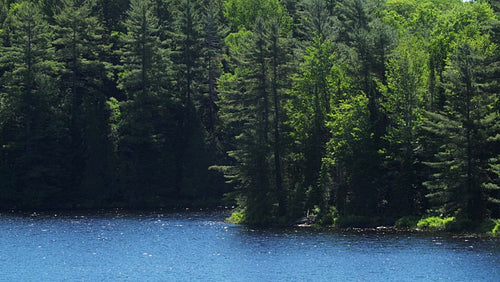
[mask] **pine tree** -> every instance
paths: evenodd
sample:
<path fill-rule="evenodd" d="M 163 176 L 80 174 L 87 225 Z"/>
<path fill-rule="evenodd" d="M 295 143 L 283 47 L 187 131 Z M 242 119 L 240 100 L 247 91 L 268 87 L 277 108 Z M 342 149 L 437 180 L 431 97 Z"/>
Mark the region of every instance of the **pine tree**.
<path fill-rule="evenodd" d="M 490 20 L 487 27 L 490 31 L 492 44 L 493 42 L 496 47 L 491 55 L 486 57 L 484 68 L 482 70 L 481 82 L 484 86 L 484 90 L 487 94 L 497 98 L 497 102 L 493 109 L 497 114 L 497 122 L 491 126 L 493 132 L 500 132 L 500 124 L 498 121 L 498 115 L 500 115 L 500 104 L 499 100 L 500 86 L 500 81 L 496 78 L 500 77 L 500 50 L 498 46 L 500 46 L 500 2 L 496 1 L 489 1 L 491 8 L 495 13 L 496 16 L 494 20 Z M 489 179 L 483 183 L 483 187 L 485 190 L 489 201 L 488 206 L 491 218 L 500 218 L 500 134 L 495 136 L 491 136 L 489 140 L 493 146 L 489 149 L 495 157 L 490 159 L 490 170 Z"/>
<path fill-rule="evenodd" d="M 236 140 L 241 144 L 235 151 L 228 154 L 236 159 L 239 177 L 240 203 L 245 209 L 245 221 L 249 224 L 269 224 L 272 220 L 272 205 L 275 200 L 274 195 L 271 190 L 271 176 L 269 137 L 269 91 L 268 80 L 269 72 L 266 60 L 267 56 L 266 32 L 263 20 L 257 20 L 253 33 L 243 58 L 244 67 L 241 74 L 243 79 L 243 95 L 246 96 L 242 102 L 246 101 L 251 112 L 242 113 L 239 119 L 245 123 L 243 130 Z"/>
<path fill-rule="evenodd" d="M 200 104 L 200 113 L 202 117 L 203 123 L 208 133 L 214 133 L 218 111 L 216 103 L 218 99 L 217 81 L 221 74 L 222 69 L 223 51 L 224 44 L 223 39 L 229 30 L 220 22 L 219 18 L 220 16 L 216 6 L 209 5 L 206 9 L 203 15 L 203 28 L 202 32 L 203 40 L 203 64 L 204 68 L 202 77 L 204 77 L 204 87 L 201 91 L 206 95 L 204 95 Z"/>
<path fill-rule="evenodd" d="M 99 20 L 103 27 L 107 32 L 105 33 L 109 34 L 113 32 L 122 31 L 124 30 L 123 22 L 125 21 L 127 16 L 126 12 L 130 2 L 130 0 L 95 0 L 94 3 L 95 3 L 93 8 L 94 14 Z"/>
<path fill-rule="evenodd" d="M 61 2 L 62 6 L 60 12 L 53 15 L 55 24 L 55 38 L 53 43 L 57 50 L 57 60 L 62 63 L 60 88 L 70 103 L 69 111 L 70 121 L 71 152 L 68 156 L 71 166 L 71 177 L 73 190 L 78 190 L 73 197 L 87 203 L 75 203 L 79 205 L 102 205 L 103 198 L 106 196 L 101 189 L 110 185 L 111 178 L 110 160 L 112 155 L 110 144 L 107 136 L 108 130 L 106 107 L 106 98 L 103 87 L 104 81 L 107 75 L 105 62 L 100 61 L 100 54 L 106 50 L 102 43 L 103 30 L 96 17 L 92 16 L 90 3 L 73 0 L 66 0 Z"/>
<path fill-rule="evenodd" d="M 67 152 L 67 137 L 64 126 L 65 117 L 61 107 L 63 101 L 59 100 L 55 75 L 59 65 L 53 60 L 54 56 L 51 44 L 52 35 L 48 24 L 43 20 L 39 5 L 26 1 L 12 6 L 10 13 L 9 25 L 10 33 L 9 44 L 2 48 L 0 60 L 4 70 L 1 79 L 0 95 L 2 99 L 0 112 L 2 137 L 1 154 L 7 158 L 1 161 L 4 169 L 11 169 L 1 173 L 7 178 L 2 180 L 18 198 L 10 199 L 10 208 L 21 207 L 37 207 L 58 206 L 61 198 L 63 189 L 68 182 L 64 157 Z"/>
<path fill-rule="evenodd" d="M 287 204 L 287 193 L 284 182 L 284 162 L 285 148 L 288 147 L 283 136 L 284 126 L 286 117 L 284 114 L 283 106 L 286 101 L 284 93 L 289 87 L 289 81 L 288 76 L 290 72 L 290 40 L 282 36 L 283 31 L 280 24 L 276 19 L 269 22 L 269 61 L 271 73 L 270 76 L 270 82 L 273 104 L 273 124 L 274 138 L 272 141 L 274 160 L 275 192 L 277 194 L 278 210 L 278 217 L 284 217 L 288 211 Z"/>
<path fill-rule="evenodd" d="M 172 149 L 176 126 L 172 114 L 178 104 L 168 90 L 172 88 L 170 79 L 171 65 L 168 50 L 163 47 L 158 35 L 158 20 L 153 13 L 153 6 L 151 1 L 145 1 L 133 0 L 127 13 L 128 17 L 125 24 L 127 31 L 122 38 L 123 47 L 118 51 L 123 59 L 119 81 L 119 86 L 127 95 L 128 99 L 121 103 L 121 112 L 122 118 L 119 125 L 120 140 L 118 149 L 121 161 L 121 185 L 124 189 L 125 201 L 131 201 L 135 205 L 155 205 L 163 197 L 169 196 L 174 187 L 166 184 L 174 182 Z"/>
<path fill-rule="evenodd" d="M 226 154 L 221 143 L 220 123 L 218 116 L 219 108 L 217 104 L 219 100 L 219 91 L 217 84 L 223 70 L 224 54 L 224 38 L 227 34 L 229 30 L 227 26 L 222 19 L 222 0 L 217 3 L 212 3 L 203 5 L 202 20 L 202 27 L 201 34 L 203 39 L 202 44 L 201 84 L 200 87 L 201 95 L 198 112 L 205 134 L 205 154 L 209 164 L 214 164 L 228 156 Z M 208 172 L 208 180 L 205 186 L 211 189 L 205 189 L 204 195 L 214 197 L 222 197 L 223 194 L 232 190 L 232 187 L 224 183 L 224 178 L 220 173 L 210 170 Z"/>
<path fill-rule="evenodd" d="M 222 116 L 230 125 L 236 136 L 233 150 L 227 152 L 236 162 L 234 166 L 218 168 L 224 171 L 227 178 L 237 183 L 237 195 L 240 207 L 244 212 L 244 222 L 251 225 L 260 224 L 269 224 L 278 220 L 286 211 L 286 194 L 284 190 L 282 161 L 283 147 L 281 130 L 283 122 L 282 107 L 284 83 L 286 76 L 286 45 L 281 38 L 279 24 L 275 22 L 266 25 L 263 20 L 259 18 L 248 40 L 242 49 L 242 53 L 234 74 L 224 74 L 221 80 L 221 108 Z"/>
<path fill-rule="evenodd" d="M 495 127 L 491 125 L 498 119 L 497 113 L 490 111 L 494 96 L 485 93 L 480 82 L 480 68 L 484 59 L 479 56 L 479 51 L 466 42 L 459 45 L 444 73 L 446 93 L 448 97 L 443 113 L 429 113 L 427 127 L 430 132 L 441 138 L 440 143 L 440 150 L 436 153 L 434 161 L 426 163 L 435 171 L 430 180 L 424 183 L 430 191 L 429 196 L 435 205 L 436 211 L 448 215 L 454 215 L 478 221 L 486 216 L 486 203 L 487 197 L 483 183 L 488 179 L 489 167 L 488 160 L 493 157 L 489 148 L 490 136 L 496 136 L 497 132 L 491 132 Z"/>
<path fill-rule="evenodd" d="M 203 98 L 204 82 L 202 76 L 203 72 L 202 63 L 203 57 L 202 16 L 200 10 L 200 3 L 189 0 L 184 0 L 179 3 L 178 8 L 173 41 L 174 47 L 173 59 L 175 64 L 176 90 L 182 102 L 182 109 L 178 114 L 179 123 L 178 142 L 176 150 L 177 189 L 184 197 L 192 197 L 206 190 L 208 161 L 205 150 L 205 133 L 199 112 Z"/>
<path fill-rule="evenodd" d="M 322 41 L 328 39 L 334 40 L 334 19 L 330 13 L 329 14 L 328 3 L 323 0 L 309 0 L 303 1 L 304 9 L 301 18 L 302 29 L 301 31 L 308 40 L 308 41 L 312 41 L 315 37 L 320 38 Z"/>

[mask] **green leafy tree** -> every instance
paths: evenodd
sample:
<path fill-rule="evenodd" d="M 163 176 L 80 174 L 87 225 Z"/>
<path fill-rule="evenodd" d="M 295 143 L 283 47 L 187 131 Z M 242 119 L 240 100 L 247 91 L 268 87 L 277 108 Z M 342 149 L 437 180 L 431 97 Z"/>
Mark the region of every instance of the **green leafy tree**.
<path fill-rule="evenodd" d="M 337 99 L 336 95 L 342 91 L 342 74 L 336 65 L 332 42 L 328 40 L 322 42 L 321 37 L 316 37 L 307 49 L 304 58 L 294 78 L 293 88 L 290 93 L 290 101 L 287 106 L 290 122 L 293 129 L 292 136 L 297 144 L 296 152 L 294 158 L 304 178 L 299 185 L 304 187 L 299 190 L 309 189 L 309 201 L 307 209 L 322 202 L 322 194 L 319 187 L 319 175 L 321 168 L 321 163 L 325 153 L 325 145 L 329 138 L 329 131 L 324 123 L 331 110 L 331 105 Z"/>
<path fill-rule="evenodd" d="M 357 95 L 362 92 L 368 100 L 368 107 L 370 122 L 368 129 L 369 133 L 363 136 L 368 137 L 361 142 L 357 142 L 357 146 L 367 146 L 363 148 L 358 148 L 357 152 L 363 152 L 362 158 L 354 155 L 353 164 L 361 161 L 371 164 L 365 167 L 363 179 L 351 178 L 356 184 L 352 183 L 348 186 L 353 189 L 351 205 L 360 209 L 349 211 L 364 215 L 381 213 L 380 204 L 382 206 L 381 195 L 385 186 L 383 182 L 382 159 L 379 153 L 384 146 L 384 142 L 382 138 L 385 134 L 387 123 L 387 118 L 382 110 L 381 101 L 381 94 L 377 85 L 386 85 L 386 73 L 385 66 L 387 55 L 391 50 L 395 35 L 390 26 L 380 19 L 384 14 L 383 6 L 377 1 L 344 0 L 339 3 L 336 12 L 340 21 L 339 44 L 340 53 L 346 60 L 346 71 L 352 78 L 353 84 L 348 95 Z"/>
<path fill-rule="evenodd" d="M 393 52 L 393 56 L 387 61 L 387 87 L 382 90 L 384 102 L 382 103 L 389 121 L 387 132 L 384 138 L 387 142 L 386 155 L 386 163 L 391 185 L 386 199 L 393 210 L 393 214 L 398 213 L 402 215 L 419 214 L 422 203 L 422 194 L 421 180 L 418 173 L 423 168 L 419 166 L 417 155 L 420 145 L 418 141 L 418 131 L 423 119 L 423 112 L 427 97 L 427 69 L 428 55 L 425 51 L 424 43 L 417 38 L 408 36 L 401 39 L 398 47 Z"/>
<path fill-rule="evenodd" d="M 457 1 L 454 3 L 447 3 L 447 1 L 442 1 L 449 5 L 443 5 L 438 16 L 431 33 L 429 46 L 430 60 L 429 66 L 430 68 L 430 86 L 431 104 L 433 108 L 441 111 L 446 101 L 445 89 L 443 88 L 441 83 L 448 58 L 451 54 L 458 43 L 466 39 L 471 39 L 480 37 L 488 28 L 485 23 L 493 19 L 493 12 L 489 6 L 485 3 L 462 3 Z"/>
<path fill-rule="evenodd" d="M 342 98 L 332 112 L 332 118 L 326 123 L 332 135 L 327 145 L 327 152 L 323 160 L 322 179 L 323 183 L 331 187 L 326 195 L 330 197 L 330 203 L 335 206 L 341 215 L 356 215 L 371 216 L 375 214 L 379 198 L 378 191 L 373 188 L 376 170 L 377 163 L 373 162 L 375 152 L 370 147 L 373 136 L 370 132 L 370 120 L 368 108 L 369 100 L 364 94 L 347 89 L 349 94 Z"/>
<path fill-rule="evenodd" d="M 343 86 L 343 74 L 338 63 L 333 43 L 334 35 L 332 25 L 333 19 L 329 13 L 326 1 L 304 1 L 304 10 L 301 14 L 301 31 L 304 35 L 304 41 L 300 43 L 306 50 L 298 50 L 302 61 L 293 78 L 293 86 L 289 93 L 290 99 L 287 105 L 287 111 L 292 129 L 291 136 L 295 141 L 295 145 L 288 158 L 294 167 L 291 185 L 295 190 L 292 197 L 296 202 L 289 204 L 295 208 L 294 214 L 300 216 L 303 208 L 310 209 L 315 205 L 321 205 L 328 201 L 320 179 L 321 164 L 326 152 L 326 144 L 330 137 L 329 131 L 325 124 L 328 116 L 331 112 L 331 108 L 336 102 Z"/>
<path fill-rule="evenodd" d="M 350 49 L 354 51 L 355 57 L 351 64 L 351 73 L 356 76 L 358 82 L 356 86 L 365 93 L 369 100 L 370 119 L 371 117 L 375 144 L 376 147 L 380 146 L 380 138 L 384 133 L 385 126 L 384 119 L 380 108 L 380 94 L 377 90 L 377 81 L 385 83 L 385 63 L 387 54 L 391 47 L 393 39 L 393 34 L 388 25 L 381 21 L 376 13 L 381 13 L 382 7 L 375 1 L 346 0 L 339 3 L 338 16 L 341 22 L 341 28 L 339 38 L 340 42 L 346 44 Z"/>

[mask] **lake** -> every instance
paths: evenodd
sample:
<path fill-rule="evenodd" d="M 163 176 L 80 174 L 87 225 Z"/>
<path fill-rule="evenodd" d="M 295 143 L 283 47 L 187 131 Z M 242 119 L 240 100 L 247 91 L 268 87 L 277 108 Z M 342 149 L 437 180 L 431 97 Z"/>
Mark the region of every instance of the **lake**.
<path fill-rule="evenodd" d="M 325 229 L 299 228 L 257 230 L 223 222 L 228 212 L 128 213 L 115 211 L 101 214 L 58 214 L 27 216 L 0 214 L 0 281 L 114 281 L 119 280 L 142 281 L 377 281 L 435 281 L 439 280 L 460 281 L 500 281 L 500 239 L 454 238 L 448 235 L 429 235 L 416 233 L 336 231 Z"/>

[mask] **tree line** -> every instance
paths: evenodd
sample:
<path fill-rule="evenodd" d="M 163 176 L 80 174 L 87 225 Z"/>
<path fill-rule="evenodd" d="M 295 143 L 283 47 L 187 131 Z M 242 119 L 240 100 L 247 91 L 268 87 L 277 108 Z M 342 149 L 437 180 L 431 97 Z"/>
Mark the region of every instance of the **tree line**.
<path fill-rule="evenodd" d="M 0 207 L 4 209 L 135 207 L 165 207 L 218 204 L 223 200 L 237 203 L 239 220 L 252 225 L 286 224 L 311 214 L 323 225 L 348 217 L 362 225 L 368 217 L 390 221 L 405 216 L 450 216 L 473 221 L 500 217 L 500 192 L 499 1 L 422 0 L 204 0 L 63 0 L 14 1 L 2 0 L 0 6 Z"/>

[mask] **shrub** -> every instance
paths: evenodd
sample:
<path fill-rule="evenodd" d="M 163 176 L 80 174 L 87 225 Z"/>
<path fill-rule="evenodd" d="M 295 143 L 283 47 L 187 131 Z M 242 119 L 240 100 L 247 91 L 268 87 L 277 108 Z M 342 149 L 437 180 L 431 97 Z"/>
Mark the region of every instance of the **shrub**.
<path fill-rule="evenodd" d="M 421 217 L 413 216 L 404 216 L 397 220 L 395 224 L 395 227 L 401 229 L 413 229 L 417 227 L 417 223 L 419 222 L 420 218 Z"/>
<path fill-rule="evenodd" d="M 335 206 L 330 206 L 328 211 L 321 215 L 320 219 L 319 220 L 319 224 L 323 226 L 332 225 L 335 223 L 335 219 L 338 215 L 338 212 Z"/>
<path fill-rule="evenodd" d="M 455 217 L 448 217 L 444 218 L 436 217 L 428 217 L 420 220 L 417 224 L 417 228 L 422 230 L 435 231 L 443 231 L 448 229 L 455 220 Z"/>
<path fill-rule="evenodd" d="M 240 224 L 244 222 L 244 215 L 243 213 L 238 211 L 234 211 L 228 219 L 227 217 L 227 221 L 231 223 L 238 224 Z"/>
<path fill-rule="evenodd" d="M 496 219 L 498 220 L 495 220 L 495 224 L 496 223 L 494 227 L 491 232 L 495 236 L 500 236 L 500 219 Z"/>

